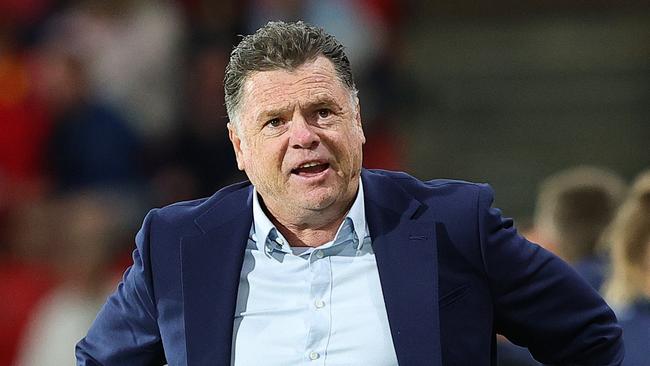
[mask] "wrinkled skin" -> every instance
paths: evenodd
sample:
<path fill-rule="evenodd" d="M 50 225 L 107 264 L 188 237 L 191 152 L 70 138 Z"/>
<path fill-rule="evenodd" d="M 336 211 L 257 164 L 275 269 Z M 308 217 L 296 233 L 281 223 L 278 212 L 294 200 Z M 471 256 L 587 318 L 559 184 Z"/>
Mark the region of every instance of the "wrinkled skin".
<path fill-rule="evenodd" d="M 357 192 L 362 159 L 362 146 L 365 142 L 357 100 L 337 77 L 333 64 L 327 58 L 320 56 L 292 71 L 280 70 L 257 72 L 249 76 L 243 85 L 243 96 L 238 116 L 239 128 L 229 124 L 229 133 L 235 152 L 239 169 L 244 170 L 262 198 L 273 219 L 283 226 L 296 229 L 336 227 L 343 219 Z M 296 168 L 306 163 L 316 163 L 321 165 L 316 170 L 297 174 Z"/>

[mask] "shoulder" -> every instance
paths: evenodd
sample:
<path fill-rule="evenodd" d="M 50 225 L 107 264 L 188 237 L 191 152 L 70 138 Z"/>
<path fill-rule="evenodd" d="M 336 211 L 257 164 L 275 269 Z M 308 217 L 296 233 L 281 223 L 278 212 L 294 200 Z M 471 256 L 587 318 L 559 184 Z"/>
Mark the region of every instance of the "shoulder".
<path fill-rule="evenodd" d="M 227 186 L 221 189 L 209 197 L 202 198 L 186 201 L 177 202 L 163 207 L 151 210 L 147 216 L 149 220 L 160 222 L 166 226 L 179 227 L 193 225 L 196 220 L 208 213 L 221 212 L 225 214 L 232 212 L 233 210 L 240 209 L 246 206 L 246 201 L 252 188 L 250 181 L 244 181 Z"/>
<path fill-rule="evenodd" d="M 493 190 L 488 184 L 471 182 L 461 180 L 449 179 L 440 179 L 422 180 L 404 172 L 373 169 L 371 170 L 363 170 L 367 183 L 381 187 L 385 186 L 387 182 L 394 184 L 402 190 L 420 201 L 425 202 L 433 200 L 453 203 L 454 207 L 464 202 L 476 205 L 478 200 L 487 200 L 488 206 L 491 202 L 493 195 Z"/>

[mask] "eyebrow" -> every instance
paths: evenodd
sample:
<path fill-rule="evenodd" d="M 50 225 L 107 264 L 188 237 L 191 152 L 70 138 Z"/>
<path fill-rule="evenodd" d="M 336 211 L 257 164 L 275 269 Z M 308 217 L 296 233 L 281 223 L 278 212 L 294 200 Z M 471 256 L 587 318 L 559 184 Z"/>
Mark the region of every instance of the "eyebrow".
<path fill-rule="evenodd" d="M 327 106 L 333 106 L 337 108 L 337 111 L 343 108 L 337 103 L 335 99 L 330 96 L 326 95 L 318 95 L 304 105 L 304 109 L 313 109 L 318 107 Z M 258 115 L 257 120 L 260 121 L 265 121 L 270 118 L 274 118 L 281 115 L 285 114 L 293 110 L 293 105 L 288 105 L 280 107 L 261 111 Z"/>
<path fill-rule="evenodd" d="M 293 109 L 291 106 L 287 105 L 287 106 L 271 109 L 260 112 L 257 118 L 258 121 L 265 121 L 270 118 L 285 114 Z"/>
<path fill-rule="evenodd" d="M 337 102 L 335 99 L 328 95 L 319 95 L 314 98 L 314 100 L 308 102 L 307 104 L 307 108 L 311 108 L 323 106 L 335 106 L 339 108 L 340 109 L 342 108 Z"/>

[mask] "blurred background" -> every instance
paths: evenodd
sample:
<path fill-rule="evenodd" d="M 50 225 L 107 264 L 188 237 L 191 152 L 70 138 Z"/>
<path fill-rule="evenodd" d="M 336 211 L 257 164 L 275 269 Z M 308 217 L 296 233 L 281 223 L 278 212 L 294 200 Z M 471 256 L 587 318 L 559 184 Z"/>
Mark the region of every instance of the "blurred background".
<path fill-rule="evenodd" d="M 496 192 L 496 205 L 518 221 L 522 231 L 572 263 L 578 260 L 570 251 L 562 252 L 557 230 L 546 236 L 541 228 L 551 225 L 555 204 L 549 204 L 558 187 L 547 179 L 574 182 L 555 175 L 585 164 L 601 173 L 579 175 L 577 186 L 609 181 L 602 205 L 562 213 L 606 211 L 594 221 L 601 230 L 607 226 L 633 177 L 650 165 L 650 2 L 638 0 L 491 1 L 478 4 L 473 1 L 321 0 L 118 0 L 110 1 L 0 0 L 0 330 L 0 365 L 72 365 L 73 345 L 83 334 L 130 261 L 133 238 L 147 209 L 182 200 L 206 196 L 225 185 L 245 178 L 237 169 L 227 137 L 222 80 L 230 50 L 242 38 L 270 20 L 303 20 L 325 28 L 347 46 L 361 100 L 363 122 L 368 142 L 364 149 L 365 167 L 404 170 L 422 179 L 453 178 L 491 183 Z M 587 251 L 598 249 L 598 263 L 609 263 L 607 244 L 596 244 L 597 231 Z M 597 201 L 588 196 L 567 201 L 572 205 Z M 607 273 L 601 269 L 598 288 Z"/>

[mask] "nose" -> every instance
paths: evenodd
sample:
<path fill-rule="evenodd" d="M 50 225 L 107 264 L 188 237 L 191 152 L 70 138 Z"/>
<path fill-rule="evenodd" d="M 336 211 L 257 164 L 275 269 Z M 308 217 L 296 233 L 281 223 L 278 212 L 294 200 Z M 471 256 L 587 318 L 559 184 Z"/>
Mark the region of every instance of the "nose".
<path fill-rule="evenodd" d="M 320 142 L 320 138 L 314 129 L 315 127 L 309 124 L 305 118 L 300 113 L 296 113 L 292 120 L 290 128 L 290 144 L 293 148 L 300 149 L 313 149 L 317 147 Z"/>

